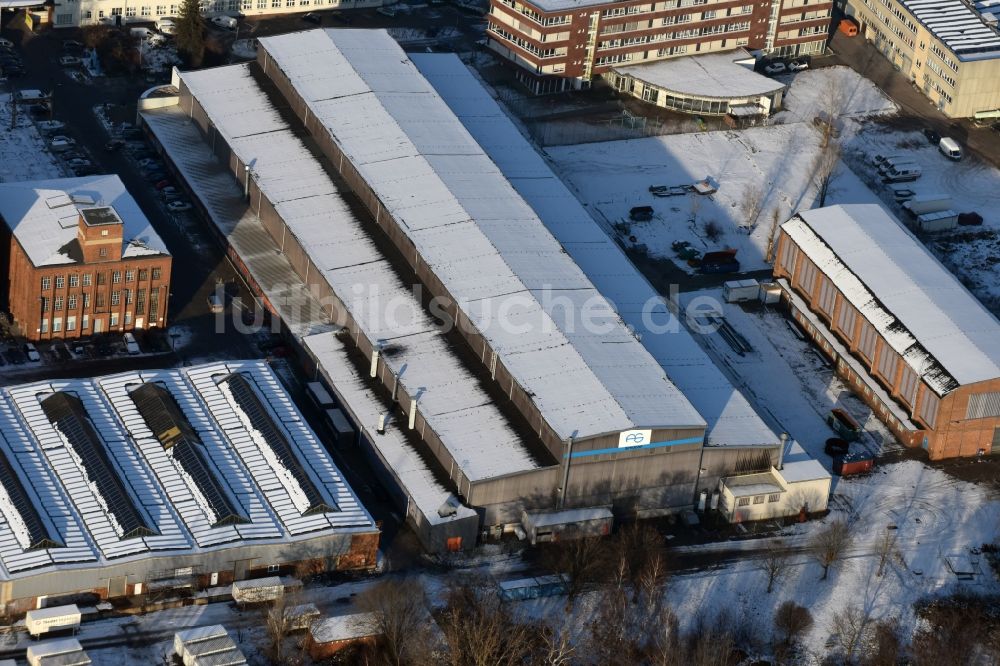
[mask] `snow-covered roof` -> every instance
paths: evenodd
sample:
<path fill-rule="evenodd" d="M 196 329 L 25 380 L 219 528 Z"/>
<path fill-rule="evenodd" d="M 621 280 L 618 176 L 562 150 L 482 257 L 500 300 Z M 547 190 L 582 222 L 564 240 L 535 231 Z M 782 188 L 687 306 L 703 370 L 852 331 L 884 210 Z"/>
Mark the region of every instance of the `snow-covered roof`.
<path fill-rule="evenodd" d="M 970 60 L 992 57 L 1000 57 L 1000 35 L 985 23 L 979 14 L 968 4 L 962 0 L 900 0 L 901 4 L 936 37 L 940 40 L 962 60 Z"/>
<path fill-rule="evenodd" d="M 616 73 L 633 78 L 666 91 L 687 97 L 733 99 L 763 96 L 785 88 L 781 82 L 753 72 L 753 57 L 742 48 L 731 51 L 682 57 L 641 64 L 613 68 Z M 740 60 L 749 61 L 749 65 L 740 64 Z"/>
<path fill-rule="evenodd" d="M 162 553 L 188 554 L 246 543 L 277 543 L 320 535 L 325 531 L 374 531 L 375 525 L 264 361 L 242 361 L 170 370 L 133 372 L 90 379 L 52 380 L 6 388 L 0 394 L 0 453 L 27 490 L 28 508 L 0 494 L 0 580 L 48 567 L 92 566 Z M 285 430 L 290 445 L 335 510 L 307 516 L 292 515 L 287 491 L 271 477 L 283 473 L 262 451 L 269 444 L 249 432 L 246 424 L 231 411 L 224 411 L 204 383 L 237 373 L 251 379 L 263 405 Z M 213 526 L 212 514 L 191 479 L 172 463 L 166 446 L 156 439 L 129 394 L 148 381 L 165 387 L 197 435 L 208 473 L 225 484 L 248 521 L 244 524 Z M 51 540 L 63 545 L 29 549 L 25 541 L 25 510 L 37 513 Z M 123 516 L 138 516 L 148 528 L 132 536 L 123 533 Z M 56 413 L 48 401 L 55 397 L 75 409 Z M 118 492 L 108 492 L 107 477 L 120 483 Z M 97 457 L 105 467 L 99 470 L 92 465 Z"/>
<path fill-rule="evenodd" d="M 610 4 L 608 0 L 530 0 L 526 1 L 522 0 L 522 4 L 535 9 L 541 12 L 558 12 L 565 13 L 576 9 L 587 8 L 601 5 Z"/>
<path fill-rule="evenodd" d="M 414 63 L 533 210 L 570 256 L 614 307 L 625 322 L 641 333 L 641 343 L 660 365 L 666 374 L 707 422 L 706 445 L 775 445 L 778 438 L 672 314 L 660 296 L 623 252 L 600 227 L 462 62 L 453 54 L 410 54 Z"/>
<path fill-rule="evenodd" d="M 590 281 L 386 31 L 330 29 L 261 38 L 260 44 L 269 57 L 267 66 L 280 68 L 309 109 L 374 193 L 382 209 L 390 213 L 461 310 L 471 320 L 560 437 L 586 438 L 641 427 L 703 427 L 703 419 L 669 380 Z M 578 318 L 585 311 L 597 321 L 590 326 Z"/>
<path fill-rule="evenodd" d="M 1000 322 L 910 232 L 878 205 L 843 205 L 805 211 L 782 225 L 782 229 L 833 283 L 850 303 L 871 323 L 886 341 L 935 392 L 942 396 L 960 386 L 1000 377 Z"/>
<path fill-rule="evenodd" d="M 831 476 L 821 463 L 809 456 L 799 443 L 794 440 L 789 440 L 785 445 L 782 468 L 776 472 L 786 484 L 820 480 L 831 480 Z"/>
<path fill-rule="evenodd" d="M 469 479 L 476 480 L 537 468 L 538 464 L 512 426 L 472 374 L 454 354 L 439 327 L 382 254 L 332 180 L 291 128 L 284 124 L 245 65 L 181 73 L 181 82 L 191 90 L 218 130 L 244 163 L 253 165 L 251 174 L 334 292 L 369 340 L 386 344 L 382 360 L 399 375 L 400 384 L 413 395 L 420 394 L 419 410 Z M 157 131 L 164 126 L 161 113 L 147 112 L 146 117 Z M 233 231 L 247 233 L 251 222 L 239 223 Z M 289 267 L 284 282 L 297 279 Z M 273 256 L 275 244 L 264 237 L 258 242 L 269 242 Z M 281 300 L 269 295 L 273 303 Z"/>
<path fill-rule="evenodd" d="M 0 215 L 35 266 L 48 266 L 78 263 L 82 261 L 76 244 L 79 212 L 99 206 L 110 206 L 123 221 L 123 258 L 168 254 L 165 244 L 156 233 L 134 199 L 128 193 L 117 174 L 31 182 L 0 183 Z"/>
<path fill-rule="evenodd" d="M 378 619 L 376 613 L 356 613 L 325 618 L 314 620 L 310 626 L 310 633 L 314 642 L 319 644 L 356 639 L 378 635 L 380 632 Z"/>
<path fill-rule="evenodd" d="M 306 348 L 317 360 L 320 370 L 334 386 L 343 406 L 348 410 L 357 426 L 364 431 L 367 438 L 410 499 L 418 508 L 431 526 L 476 516 L 476 511 L 459 503 L 453 515 L 444 517 L 438 515 L 438 509 L 454 495 L 433 472 L 433 462 L 425 461 L 414 447 L 407 441 L 402 424 L 391 422 L 386 426 L 383 433 L 378 432 L 379 418 L 389 410 L 376 394 L 369 381 L 360 375 L 348 355 L 348 351 L 335 334 L 311 335 L 302 341 Z"/>

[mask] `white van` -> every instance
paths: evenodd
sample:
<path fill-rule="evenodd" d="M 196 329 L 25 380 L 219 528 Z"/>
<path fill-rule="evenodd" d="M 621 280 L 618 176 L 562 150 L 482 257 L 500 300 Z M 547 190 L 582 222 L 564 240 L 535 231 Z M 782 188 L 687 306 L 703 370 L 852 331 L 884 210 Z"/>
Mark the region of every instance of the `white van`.
<path fill-rule="evenodd" d="M 953 161 L 961 161 L 963 154 L 961 147 L 956 140 L 946 137 L 942 137 L 938 145 L 940 152 Z"/>
<path fill-rule="evenodd" d="M 899 164 L 884 171 L 884 181 L 887 183 L 894 183 L 914 181 L 919 178 L 922 174 L 920 167 L 913 163 L 908 164 Z"/>

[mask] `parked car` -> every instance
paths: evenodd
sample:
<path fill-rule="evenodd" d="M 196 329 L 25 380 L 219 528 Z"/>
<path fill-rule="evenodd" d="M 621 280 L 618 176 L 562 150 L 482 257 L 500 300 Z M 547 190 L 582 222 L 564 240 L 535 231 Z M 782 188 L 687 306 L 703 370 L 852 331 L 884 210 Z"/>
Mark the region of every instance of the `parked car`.
<path fill-rule="evenodd" d="M 54 120 L 46 120 L 36 123 L 36 127 L 42 132 L 47 133 L 60 131 L 65 128 L 65 124 L 62 122 Z"/>
<path fill-rule="evenodd" d="M 69 136 L 61 135 L 56 135 L 52 137 L 52 141 L 60 141 L 65 143 L 69 145 L 75 145 L 75 140 Z"/>
<path fill-rule="evenodd" d="M 101 170 L 96 166 L 92 165 L 86 165 L 84 166 L 76 166 L 72 168 L 74 175 L 79 177 L 81 176 L 94 175 L 100 173 Z"/>
<path fill-rule="evenodd" d="M 38 362 L 42 359 L 37 349 L 34 344 L 29 342 L 24 344 L 23 350 L 29 361 L 34 362 Z"/>
<path fill-rule="evenodd" d="M 140 348 L 134 336 L 131 332 L 128 332 L 123 335 L 123 339 L 125 344 L 126 350 L 129 355 L 137 355 L 141 353 Z"/>
<path fill-rule="evenodd" d="M 229 16 L 216 16 L 211 19 L 212 24 L 218 27 L 229 30 L 235 30 L 238 26 L 238 21 L 236 18 Z"/>
<path fill-rule="evenodd" d="M 118 139 L 112 139 L 105 144 L 104 148 L 106 152 L 118 152 L 125 144 L 124 140 Z"/>
<path fill-rule="evenodd" d="M 59 65 L 62 67 L 79 67 L 82 63 L 81 59 L 78 57 L 70 55 L 64 55 L 59 58 Z"/>
<path fill-rule="evenodd" d="M 787 67 L 789 71 L 796 72 L 805 70 L 809 69 L 809 63 L 803 60 L 794 60 L 789 62 Z"/>
<path fill-rule="evenodd" d="M 161 189 L 160 193 L 163 199 L 168 202 L 176 200 L 182 197 L 182 194 L 180 190 L 174 186 L 168 186 Z"/>
<path fill-rule="evenodd" d="M 65 137 L 56 137 L 51 140 L 49 145 L 51 150 L 54 152 L 62 152 L 70 150 L 75 144 L 75 143 Z"/>
<path fill-rule="evenodd" d="M 92 166 L 92 162 L 88 159 L 82 158 L 76 157 L 78 158 L 73 158 L 67 161 L 68 166 L 73 167 L 81 167 Z"/>
<path fill-rule="evenodd" d="M 50 109 L 47 105 L 41 104 L 34 104 L 29 106 L 28 110 L 31 115 L 38 117 L 42 117 L 46 116 L 50 114 Z"/>
<path fill-rule="evenodd" d="M 164 179 L 167 175 L 164 171 L 160 170 L 153 170 L 145 173 L 145 178 L 147 182 L 154 183 Z"/>
<path fill-rule="evenodd" d="M 0 38 L 0 47 L 4 48 L 13 49 L 14 47 L 13 42 L 5 38 Z"/>
<path fill-rule="evenodd" d="M 963 153 L 960 145 L 955 140 L 948 137 L 941 137 L 937 145 L 938 145 L 939 151 L 949 159 L 955 161 L 959 161 L 963 158 Z"/>
<path fill-rule="evenodd" d="M 85 45 L 77 40 L 64 40 L 61 44 L 61 50 L 68 52 L 79 52 L 85 50 Z"/>
<path fill-rule="evenodd" d="M 322 16 L 319 14 L 314 12 L 310 12 L 302 16 L 302 20 L 308 22 L 313 23 L 318 25 L 322 23 Z"/>
<path fill-rule="evenodd" d="M 934 130 L 930 128 L 925 128 L 923 131 L 924 136 L 926 137 L 930 144 L 934 145 L 938 145 L 941 139 L 941 135 Z"/>
<path fill-rule="evenodd" d="M 788 71 L 788 67 L 782 62 L 773 62 L 766 65 L 763 70 L 765 74 L 770 75 L 775 75 L 784 73 Z"/>
<path fill-rule="evenodd" d="M 156 190 L 162 190 L 172 185 L 170 179 L 163 179 L 163 180 L 156 182 L 154 186 Z"/>
<path fill-rule="evenodd" d="M 139 167 L 143 169 L 158 165 L 159 161 L 154 158 L 143 158 L 139 159 L 137 163 Z"/>
<path fill-rule="evenodd" d="M 178 200 L 174 200 L 167 203 L 167 209 L 172 212 L 183 212 L 191 209 L 192 205 L 186 201 Z"/>

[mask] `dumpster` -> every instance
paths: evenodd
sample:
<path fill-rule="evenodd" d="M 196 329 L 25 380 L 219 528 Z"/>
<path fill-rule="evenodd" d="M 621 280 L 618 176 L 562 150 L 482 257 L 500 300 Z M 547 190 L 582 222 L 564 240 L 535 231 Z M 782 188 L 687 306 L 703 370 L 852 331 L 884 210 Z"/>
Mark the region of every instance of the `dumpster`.
<path fill-rule="evenodd" d="M 840 408 L 833 408 L 827 416 L 827 423 L 840 437 L 848 442 L 856 441 L 860 438 L 861 429 L 860 425 L 844 410 Z"/>
<path fill-rule="evenodd" d="M 874 460 L 869 454 L 857 452 L 834 456 L 833 465 L 833 472 L 838 475 L 845 477 L 858 475 L 870 472 L 874 466 Z"/>

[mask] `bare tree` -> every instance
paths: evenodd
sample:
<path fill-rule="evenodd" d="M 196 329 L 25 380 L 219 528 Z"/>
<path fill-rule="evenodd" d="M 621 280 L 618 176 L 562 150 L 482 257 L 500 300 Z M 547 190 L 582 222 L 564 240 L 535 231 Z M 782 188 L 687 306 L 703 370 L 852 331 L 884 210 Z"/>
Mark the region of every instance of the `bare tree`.
<path fill-rule="evenodd" d="M 568 621 L 558 628 L 551 628 L 544 636 L 544 649 L 539 662 L 541 666 L 568 666 L 573 663 L 574 648 L 571 641 L 571 634 Z"/>
<path fill-rule="evenodd" d="M 777 544 L 772 543 L 766 551 L 762 561 L 764 569 L 768 577 L 767 594 L 772 593 L 774 584 L 777 579 L 784 575 L 788 568 L 789 564 L 789 558 L 787 554 L 779 548 Z"/>
<path fill-rule="evenodd" d="M 687 652 L 685 656 L 685 663 L 694 666 L 727 666 L 732 663 L 733 653 L 736 647 L 735 634 L 739 629 L 734 623 L 730 615 L 723 610 L 710 623 L 705 616 L 698 618 L 687 640 Z"/>
<path fill-rule="evenodd" d="M 523 663 L 531 652 L 536 635 L 534 627 L 515 621 L 501 601 L 493 586 L 481 581 L 465 581 L 452 587 L 448 594 L 448 603 L 438 620 L 449 647 L 448 662 L 454 666 L 512 666 Z"/>
<path fill-rule="evenodd" d="M 266 653 L 272 664 L 281 664 L 285 659 L 285 642 L 292 628 L 291 624 L 290 609 L 284 597 L 278 597 L 265 611 L 264 624 L 267 638 Z"/>
<path fill-rule="evenodd" d="M 747 185 L 743 192 L 740 207 L 743 219 L 741 226 L 751 231 L 755 226 L 762 210 L 766 197 L 763 185 L 759 183 L 754 182 Z"/>
<path fill-rule="evenodd" d="M 813 625 L 813 619 L 808 609 L 789 600 L 782 603 L 778 608 L 775 614 L 774 621 L 775 628 L 779 633 L 781 638 L 780 642 L 786 646 L 790 646 Z"/>
<path fill-rule="evenodd" d="M 586 642 L 587 653 L 592 663 L 610 666 L 626 666 L 637 662 L 639 649 L 636 633 L 631 630 L 632 607 L 629 602 L 627 592 L 623 584 L 611 583 L 601 592 L 596 604 L 595 611 L 588 628 L 589 632 Z M 624 567 L 620 567 L 619 571 L 624 572 Z"/>
<path fill-rule="evenodd" d="M 674 611 L 665 605 L 660 607 L 657 614 L 649 617 L 648 630 L 649 641 L 646 646 L 646 660 L 650 666 L 680 666 L 684 663 L 681 651 L 679 621 Z"/>
<path fill-rule="evenodd" d="M 833 616 L 833 627 L 837 637 L 837 643 L 842 651 L 845 664 L 854 664 L 855 653 L 866 643 L 866 637 L 869 627 L 869 618 L 860 606 L 852 604 L 847 606 Z"/>
<path fill-rule="evenodd" d="M 774 256 L 777 233 L 779 226 L 781 212 L 779 207 L 775 207 L 772 212 L 771 221 L 768 239 L 768 243 L 765 260 L 768 264 L 774 262 Z"/>
<path fill-rule="evenodd" d="M 549 544 L 542 554 L 542 560 L 549 568 L 567 575 L 567 594 L 568 604 L 571 605 L 578 595 L 605 570 L 606 550 L 603 540 L 598 537 L 587 537 Z"/>
<path fill-rule="evenodd" d="M 830 187 L 840 161 L 841 149 L 839 141 L 832 136 L 827 138 L 816 158 L 813 167 L 813 179 L 818 189 L 817 197 L 818 207 L 826 206 L 826 200 L 830 191 Z"/>
<path fill-rule="evenodd" d="M 821 531 L 814 535 L 810 543 L 810 549 L 814 558 L 823 566 L 823 573 L 821 580 L 827 579 L 830 566 L 843 556 L 850 543 L 850 534 L 847 524 L 841 521 L 835 521 Z"/>
<path fill-rule="evenodd" d="M 894 549 L 895 541 L 894 533 L 890 530 L 886 530 L 882 537 L 875 543 L 875 553 L 878 557 L 879 561 L 878 567 L 876 575 L 880 577 L 883 575 L 885 567 Z"/>
<path fill-rule="evenodd" d="M 423 587 L 415 578 L 382 580 L 359 596 L 358 602 L 360 609 L 374 614 L 377 631 L 380 635 L 376 651 L 379 662 L 394 666 L 426 663 L 432 648 L 428 628 L 430 619 L 426 607 Z"/>
<path fill-rule="evenodd" d="M 871 632 L 872 645 L 863 654 L 861 662 L 866 666 L 896 666 L 899 662 L 903 651 L 903 647 L 898 618 L 890 618 L 876 623 Z"/>

